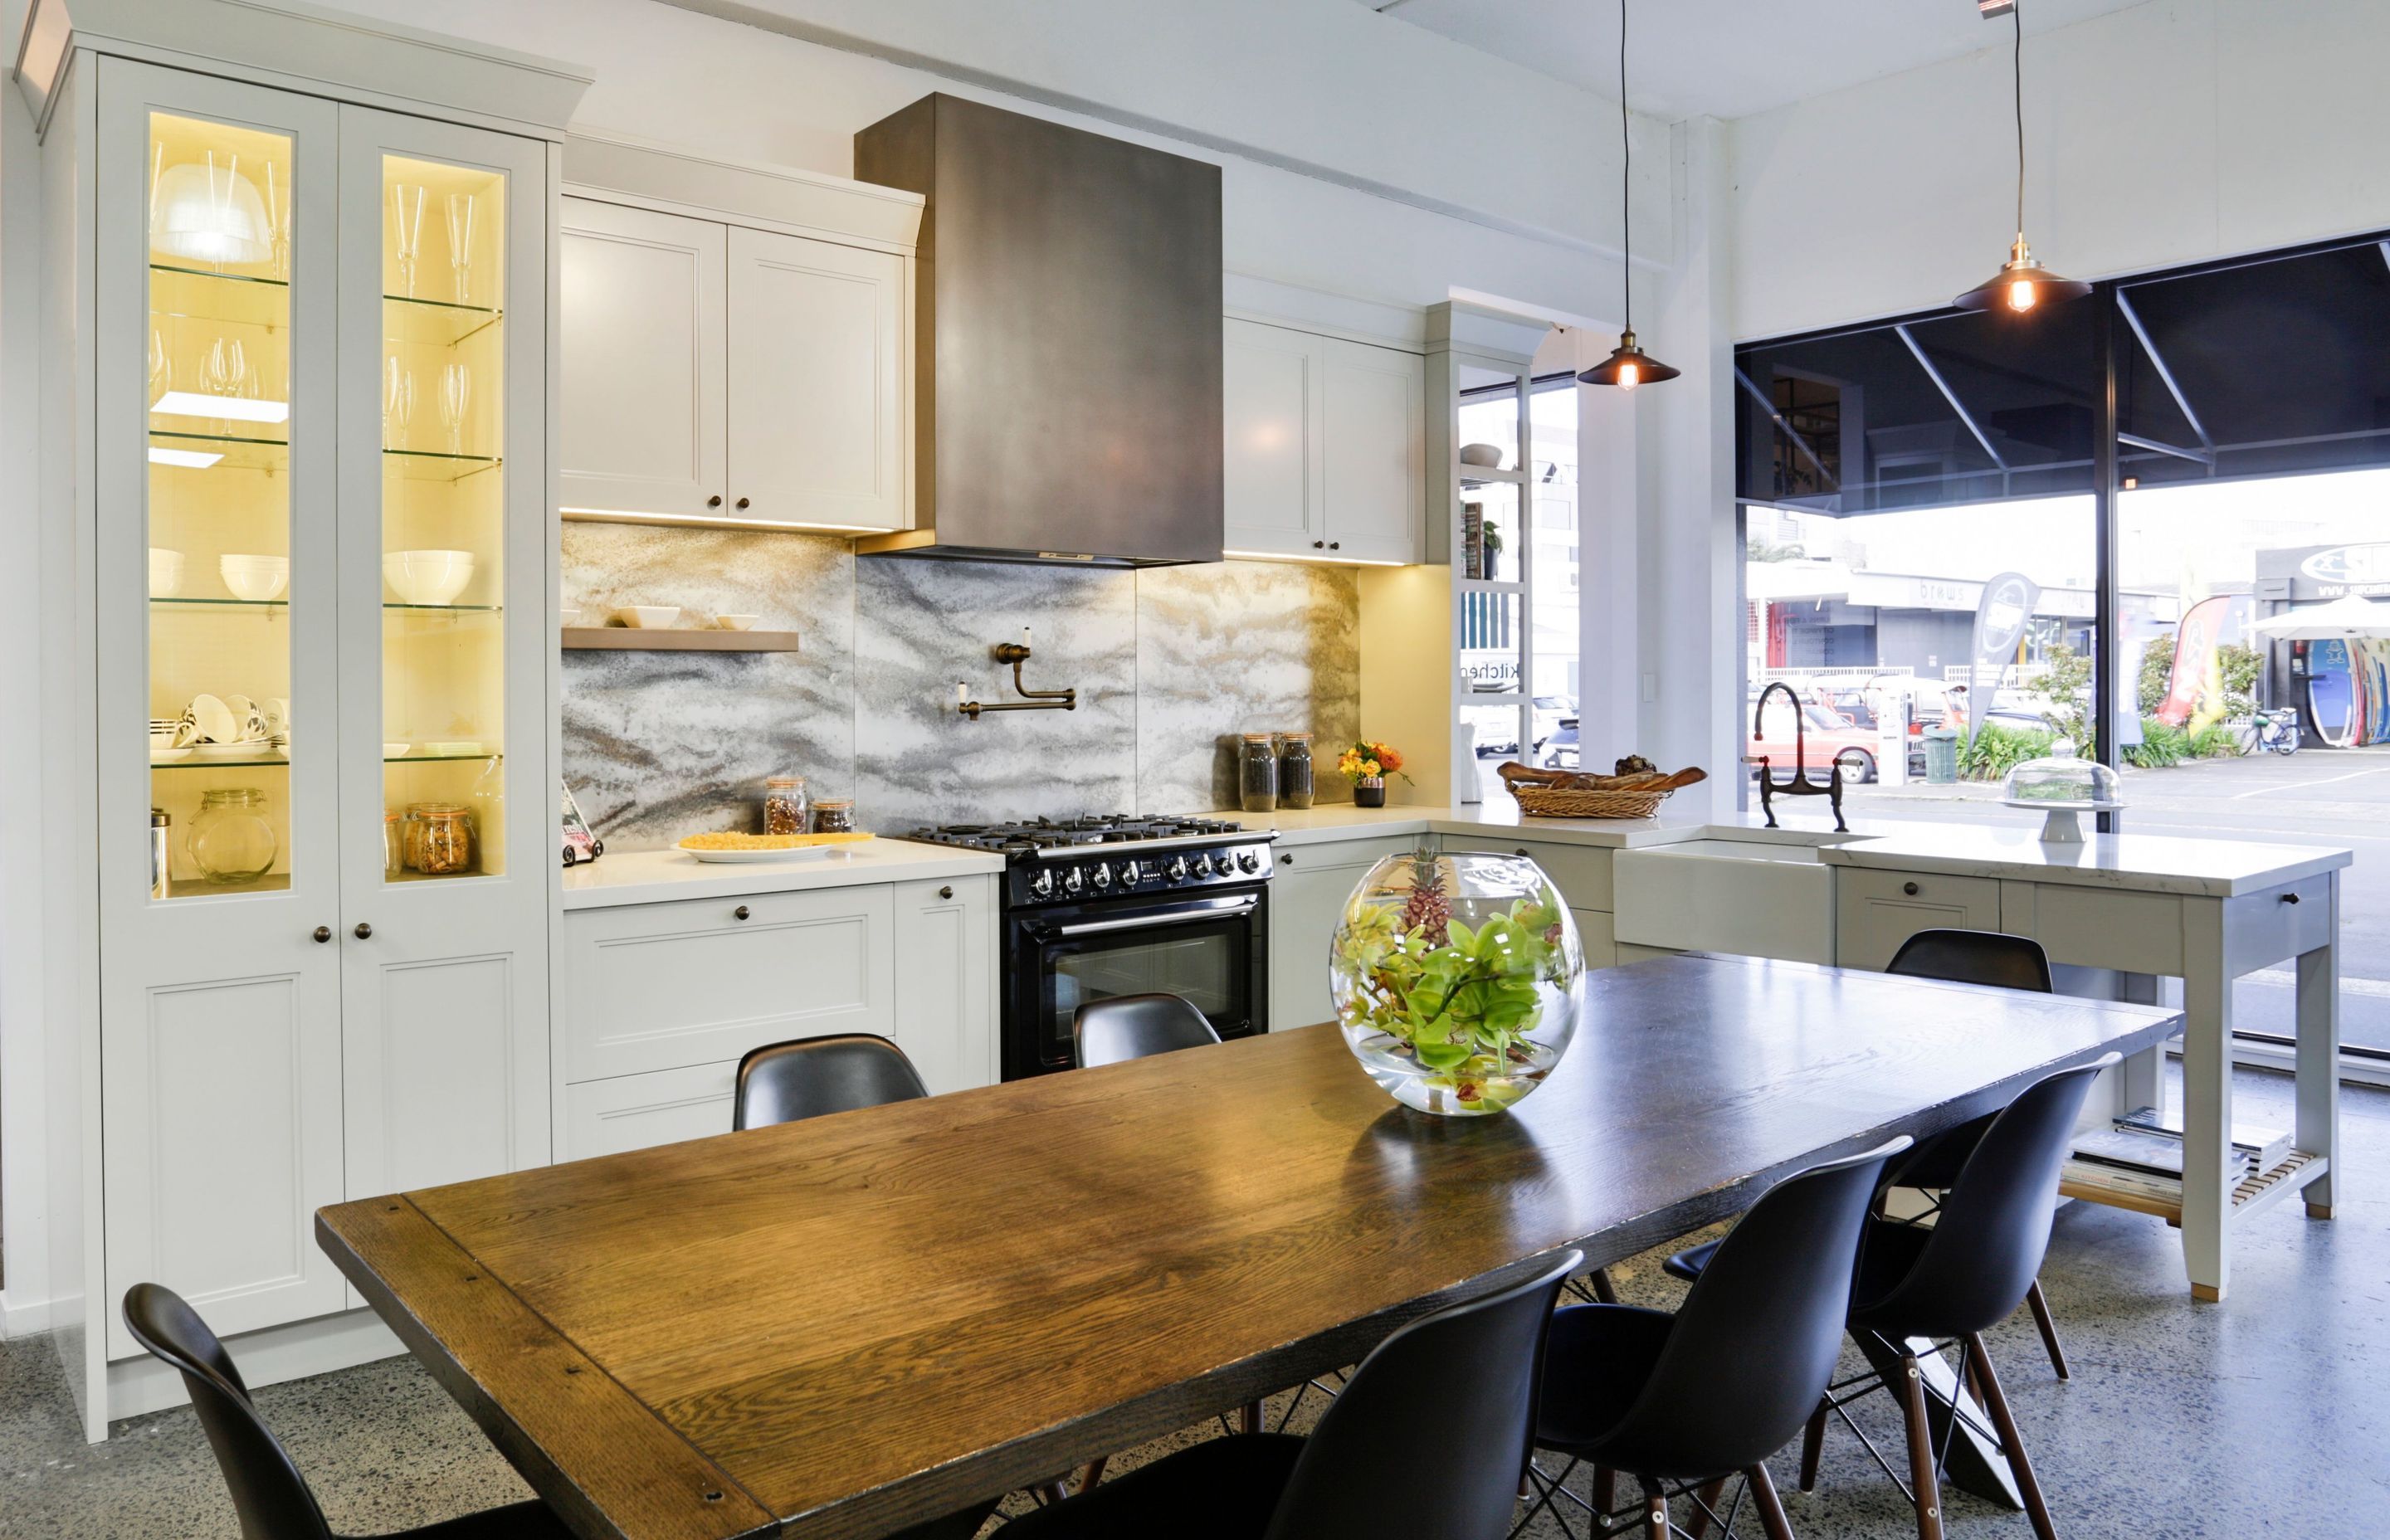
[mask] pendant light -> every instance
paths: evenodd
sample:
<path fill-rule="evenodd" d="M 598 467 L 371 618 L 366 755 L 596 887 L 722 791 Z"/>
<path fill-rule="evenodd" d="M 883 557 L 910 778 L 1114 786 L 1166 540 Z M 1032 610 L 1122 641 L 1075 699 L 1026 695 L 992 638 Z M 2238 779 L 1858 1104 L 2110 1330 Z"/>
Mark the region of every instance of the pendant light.
<path fill-rule="evenodd" d="M 2017 181 L 2017 231 L 2009 261 L 1993 278 L 1958 297 L 1954 303 L 1964 309 L 2023 314 L 2045 304 L 2082 298 L 2092 292 L 2089 283 L 2064 278 L 2041 266 L 2034 258 L 2023 231 L 2024 212 L 2024 149 L 2022 101 L 2022 37 L 2021 5 L 2011 5 L 2010 12 L 2014 29 L 2012 76 L 2018 167 Z"/>
<path fill-rule="evenodd" d="M 1618 345 L 1604 362 L 1577 375 L 1579 382 L 1632 390 L 1640 383 L 1663 381 L 1679 377 L 1681 371 L 1649 356 L 1641 351 L 1631 323 L 1632 263 L 1631 258 L 1631 150 L 1626 97 L 1626 0 L 1620 0 L 1620 109 L 1622 142 L 1622 236 L 1625 324 Z"/>

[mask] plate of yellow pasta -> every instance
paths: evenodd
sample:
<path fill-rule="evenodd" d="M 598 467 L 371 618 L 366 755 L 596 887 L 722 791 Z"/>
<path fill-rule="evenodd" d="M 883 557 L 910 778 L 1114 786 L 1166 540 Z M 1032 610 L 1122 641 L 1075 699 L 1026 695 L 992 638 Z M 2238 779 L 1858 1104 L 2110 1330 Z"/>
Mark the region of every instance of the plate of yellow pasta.
<path fill-rule="evenodd" d="M 824 859 L 874 839 L 869 833 L 760 834 L 731 832 L 710 832 L 687 836 L 676 847 L 700 862 L 730 863 Z"/>

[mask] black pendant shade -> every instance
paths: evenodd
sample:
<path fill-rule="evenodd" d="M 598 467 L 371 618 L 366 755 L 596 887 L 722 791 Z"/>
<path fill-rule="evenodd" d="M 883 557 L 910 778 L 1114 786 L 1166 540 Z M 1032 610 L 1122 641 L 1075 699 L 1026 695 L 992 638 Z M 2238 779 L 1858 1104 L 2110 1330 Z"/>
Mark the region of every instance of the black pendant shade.
<path fill-rule="evenodd" d="M 1652 358 L 1641 351 L 1634 332 L 1630 329 L 1622 334 L 1619 344 L 1603 363 L 1579 373 L 1576 378 L 1582 383 L 1633 389 L 1638 384 L 1663 381 L 1677 378 L 1682 371 Z"/>
<path fill-rule="evenodd" d="M 2093 291 L 2091 283 L 2062 277 L 2038 264 L 2020 233 L 2011 250 L 2011 259 L 1993 278 L 1958 297 L 1954 302 L 1964 310 L 2022 314 L 2049 304 L 2087 297 Z"/>

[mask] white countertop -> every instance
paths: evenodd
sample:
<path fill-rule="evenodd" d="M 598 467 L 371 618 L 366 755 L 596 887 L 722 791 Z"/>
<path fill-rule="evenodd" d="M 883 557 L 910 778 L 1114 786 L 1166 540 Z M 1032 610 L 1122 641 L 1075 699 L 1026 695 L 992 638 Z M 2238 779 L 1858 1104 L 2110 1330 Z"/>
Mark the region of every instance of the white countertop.
<path fill-rule="evenodd" d="M 2346 849 L 2250 843 L 2228 839 L 2134 834 L 2091 835 L 2075 844 L 2044 844 L 2034 830 L 1953 824 L 1905 826 L 1898 831 L 1822 851 L 1828 865 L 1984 877 L 2206 897 L 2228 897 L 2268 889 L 2352 865 L 2354 853 Z"/>
<path fill-rule="evenodd" d="M 1757 814 L 1722 819 L 1695 810 L 1699 803 L 1689 803 L 1685 812 L 1640 820 L 1529 817 L 1521 814 L 1513 802 L 1474 804 L 1393 806 L 1370 810 L 1342 804 L 1262 814 L 1225 810 L 1215 815 L 1242 822 L 1248 828 L 1275 830 L 1282 846 L 1432 833 L 1458 838 L 1504 836 L 1521 840 L 1613 848 L 1647 848 L 1702 838 L 1813 845 L 1865 838 L 1867 830 L 1838 834 L 1830 824 L 1789 824 L 1776 830 L 1767 830 Z"/>
<path fill-rule="evenodd" d="M 595 862 L 564 871 L 562 905 L 566 910 L 701 898 L 786 892 L 996 873 L 1005 867 L 1002 856 L 894 839 L 874 839 L 816 859 L 748 863 L 702 863 L 677 850 L 610 852 Z"/>

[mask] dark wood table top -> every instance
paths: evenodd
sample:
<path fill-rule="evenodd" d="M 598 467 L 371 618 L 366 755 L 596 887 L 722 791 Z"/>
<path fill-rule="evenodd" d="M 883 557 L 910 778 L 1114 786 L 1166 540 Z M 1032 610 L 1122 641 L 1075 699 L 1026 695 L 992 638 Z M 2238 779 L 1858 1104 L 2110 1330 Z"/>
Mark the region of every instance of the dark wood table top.
<path fill-rule="evenodd" d="M 1147 1059 L 327 1208 L 316 1228 L 328 1253 L 542 1494 L 590 1540 L 877 1535 L 1053 1474 L 1357 1358 L 1395 1326 L 1572 1243 L 1610 1263 L 1741 1211 L 1774 1175 L 1904 1133 L 1928 1133 L 1979 1115 L 2051 1069 L 2162 1041 L 2178 1020 L 2166 1011 L 1749 959 L 1687 956 L 1592 973 L 1575 1046 L 1546 1085 L 1507 1116 L 1446 1121 L 1397 1107 L 1364 1075 L 1332 1026 L 1305 1028 Z"/>

